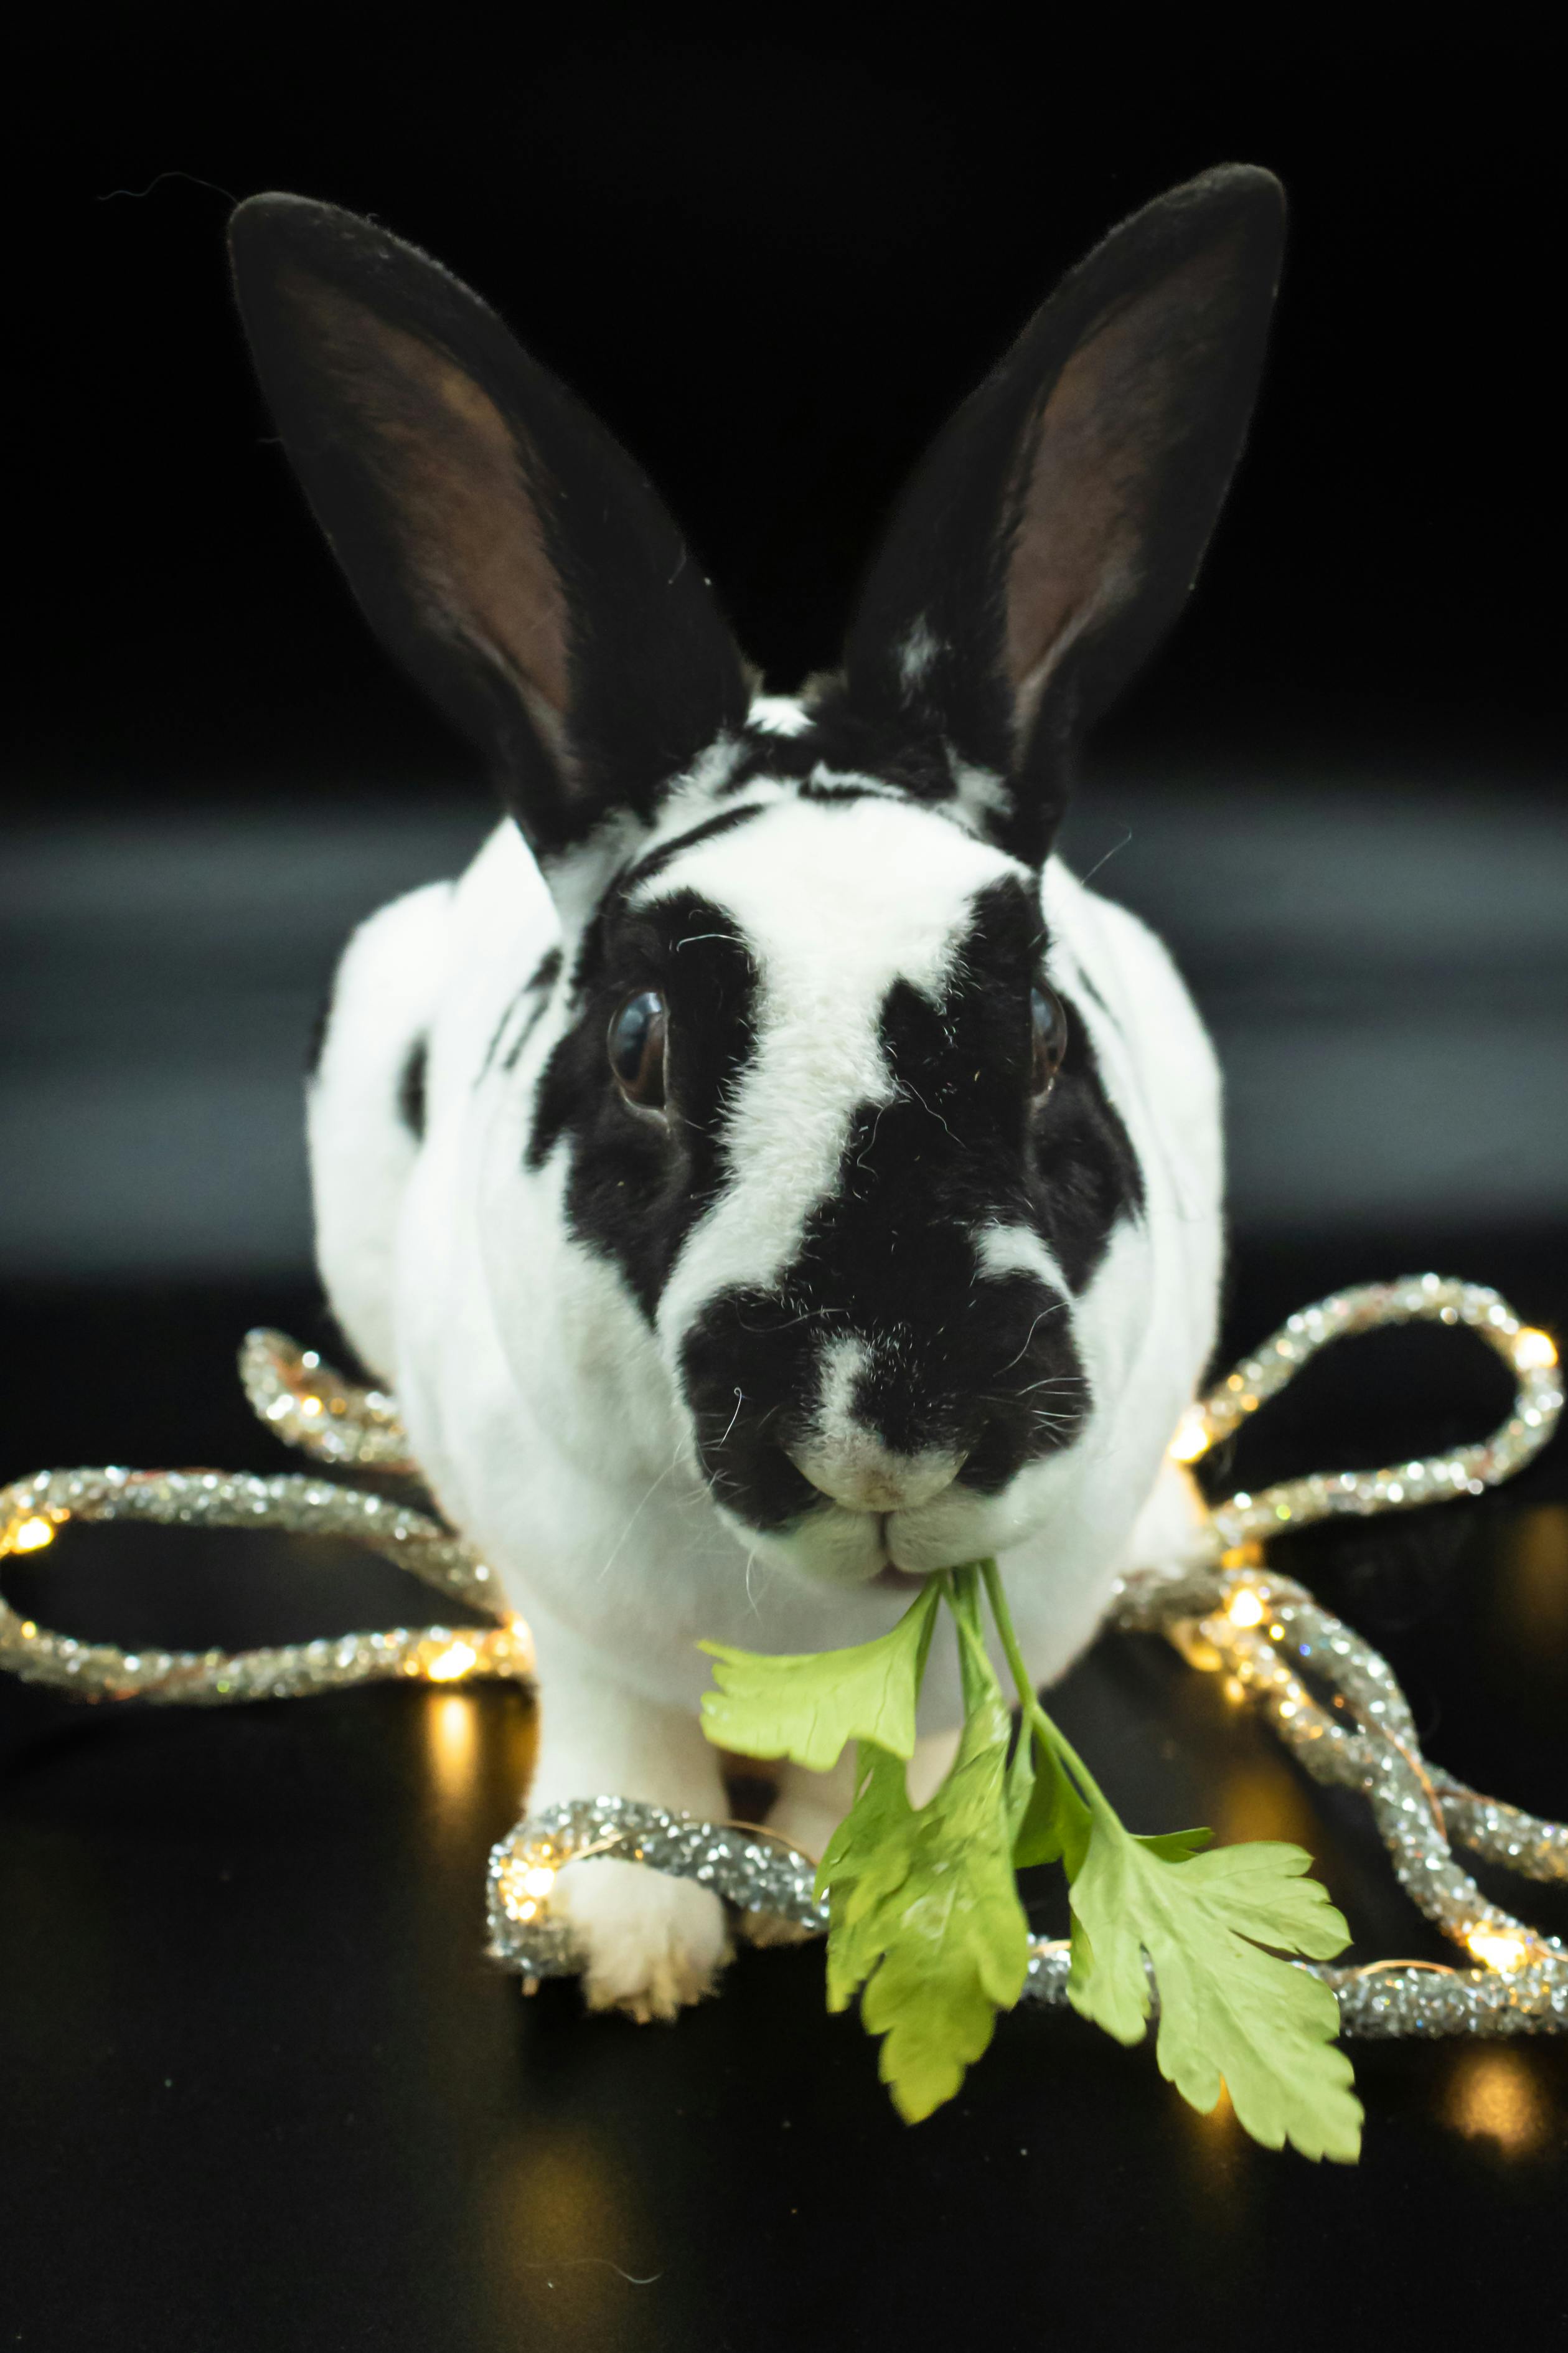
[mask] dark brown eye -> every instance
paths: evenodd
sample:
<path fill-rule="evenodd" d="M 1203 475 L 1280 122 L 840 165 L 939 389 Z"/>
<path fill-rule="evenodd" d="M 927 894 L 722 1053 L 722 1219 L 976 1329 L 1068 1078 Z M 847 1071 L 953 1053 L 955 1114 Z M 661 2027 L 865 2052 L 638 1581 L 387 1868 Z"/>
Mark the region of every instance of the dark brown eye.
<path fill-rule="evenodd" d="M 664 1106 L 667 1012 L 664 997 L 656 991 L 643 991 L 627 999 L 612 1018 L 606 1038 L 610 1068 L 622 1092 L 628 1101 L 643 1108 L 658 1110 Z"/>
<path fill-rule="evenodd" d="M 1066 1013 L 1057 994 L 1043 981 L 1033 986 L 1030 997 L 1032 1033 L 1032 1091 L 1037 1100 L 1043 1100 L 1052 1087 L 1068 1047 Z"/>

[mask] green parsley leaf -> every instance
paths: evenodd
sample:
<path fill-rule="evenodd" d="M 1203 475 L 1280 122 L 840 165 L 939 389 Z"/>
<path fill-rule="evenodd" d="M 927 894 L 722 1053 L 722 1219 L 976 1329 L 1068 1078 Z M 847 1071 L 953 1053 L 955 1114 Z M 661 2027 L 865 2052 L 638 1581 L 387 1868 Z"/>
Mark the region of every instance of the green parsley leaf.
<path fill-rule="evenodd" d="M 1028 1931 L 1013 1873 L 1007 1788 L 1008 1712 L 980 1635 L 974 1572 L 957 1572 L 949 1596 L 960 1630 L 966 1718 L 955 1762 L 935 1796 L 918 1813 L 910 1810 L 898 1761 L 871 1757 L 854 1808 L 825 1855 L 818 1878 L 829 1900 L 829 2003 L 841 2009 L 863 1982 L 862 2018 L 868 2031 L 884 2037 L 879 2070 L 904 2120 L 918 2122 L 957 2092 L 965 2071 L 989 2046 L 997 2008 L 1011 2008 L 1020 1996 L 1027 1964 Z"/>
<path fill-rule="evenodd" d="M 818 1869 L 816 1885 L 816 1899 L 828 1901 L 830 1924 L 827 1944 L 827 2009 L 843 2011 L 882 1957 L 882 1913 L 906 1883 L 913 1862 L 918 1817 L 908 1798 L 903 1760 L 872 1743 L 861 1742 L 857 1751 L 857 1794 L 852 1806 L 832 1835 Z"/>
<path fill-rule="evenodd" d="M 814 1771 L 831 1768 L 849 1739 L 867 1740 L 905 1759 L 913 1754 L 919 1686 L 941 1594 L 933 1579 L 888 1635 L 852 1648 L 821 1653 L 769 1655 L 708 1641 L 699 1646 L 716 1659 L 715 1689 L 703 1694 L 702 1728 L 710 1740 L 736 1753 L 764 1757 L 786 1757 Z"/>
<path fill-rule="evenodd" d="M 1265 1947 L 1325 1960 L 1342 1949 L 1348 1932 L 1300 1849 L 1269 1841 L 1207 1852 L 1205 1830 L 1131 1836 L 1032 1688 L 994 1561 L 935 1577 L 889 1636 L 843 1651 L 773 1658 L 710 1642 L 718 1688 L 703 1697 L 708 1737 L 746 1755 L 786 1757 L 825 1771 L 852 1737 L 858 1741 L 856 1798 L 822 1858 L 816 1891 L 828 1905 L 827 2005 L 842 2010 L 860 1990 L 863 2023 L 883 2038 L 879 2068 L 901 2116 L 916 2122 L 952 2095 L 992 2037 L 995 2010 L 1016 2002 L 1026 1974 L 1028 1929 L 1016 1893 L 1015 1870 L 1059 1858 L 1070 1881 L 1073 1926 L 1069 1998 L 1081 2013 L 1126 2043 L 1144 2038 L 1151 2005 L 1146 1954 L 1159 1990 L 1158 2064 L 1186 2100 L 1207 2112 L 1227 2085 L 1239 2123 L 1264 2145 L 1353 2163 L 1363 2121 L 1348 2061 L 1332 2044 L 1339 2016 L 1331 1990 Z M 953 1767 L 925 1808 L 910 1806 L 903 1765 L 914 1748 L 916 1704 L 939 1601 L 945 1598 L 957 1629 L 966 1718 Z M 986 1648 L 978 1603 L 983 1584 L 1017 1689 L 1024 1722 L 1009 1762 L 1009 1714 Z"/>
<path fill-rule="evenodd" d="M 1035 1759 L 1029 1768 L 1027 1802 L 1016 1818 L 1012 1858 L 1016 1870 L 1062 1859 L 1070 1878 L 1078 1873 L 1087 1849 L 1093 1816 L 1048 1744 L 1041 1739 L 1027 1719 L 1020 1733 L 1013 1776 L 1016 1786 L 1024 1782 L 1018 1761 Z"/>
<path fill-rule="evenodd" d="M 1352 2163 L 1358 2158 L 1363 2115 L 1348 2059 L 1334 2044 L 1339 2012 L 1331 1989 L 1259 1945 L 1327 1959 L 1343 1948 L 1349 1929 L 1320 1884 L 1303 1877 L 1311 1859 L 1295 1845 L 1263 1841 L 1194 1853 L 1195 1832 L 1147 1841 L 1129 1834 L 1102 1800 L 1096 1806 L 1087 1855 L 1072 1883 L 1073 1957 L 1068 1995 L 1075 2008 L 1125 2044 L 1142 2040 L 1151 2006 L 1143 1954 L 1152 1961 L 1160 1998 L 1156 2055 L 1162 2073 L 1194 2107 L 1206 2114 L 1227 2086 L 1237 2119 L 1253 2138 L 1274 2149 L 1289 2141 L 1307 2157 Z"/>

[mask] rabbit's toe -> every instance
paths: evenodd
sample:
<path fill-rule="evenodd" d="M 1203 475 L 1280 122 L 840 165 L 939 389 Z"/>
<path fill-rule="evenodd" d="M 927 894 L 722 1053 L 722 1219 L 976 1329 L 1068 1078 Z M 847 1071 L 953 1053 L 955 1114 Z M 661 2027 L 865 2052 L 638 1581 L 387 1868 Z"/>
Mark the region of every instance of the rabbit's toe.
<path fill-rule="evenodd" d="M 713 1990 L 716 1977 L 731 1954 L 721 1901 L 710 1890 L 634 1863 L 605 1858 L 568 1866 L 560 1873 L 552 1906 L 568 1918 L 584 1958 L 584 1992 L 590 2009 L 622 2009 L 640 2021 L 674 2019 L 679 2009 Z"/>

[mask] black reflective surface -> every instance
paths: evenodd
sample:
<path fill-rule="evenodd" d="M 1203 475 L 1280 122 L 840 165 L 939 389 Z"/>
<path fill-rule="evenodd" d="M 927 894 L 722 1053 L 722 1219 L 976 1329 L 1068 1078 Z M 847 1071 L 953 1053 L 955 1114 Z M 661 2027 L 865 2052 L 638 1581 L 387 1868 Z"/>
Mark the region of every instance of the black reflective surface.
<path fill-rule="evenodd" d="M 743 1953 L 720 1996 L 669 2029 L 585 2017 L 569 1984 L 526 2000 L 481 1957 L 484 1854 L 513 1819 L 531 1760 L 531 1710 L 511 1690 L 381 1690 L 209 1715 L 82 1709 L 11 1684 L 0 1689 L 0 2076 L 4 2105 L 0 2343 L 54 2348 L 647 2348 L 948 2345 L 1359 2343 L 1422 2327 L 1440 2346 L 1532 2324 L 1555 2342 L 1568 2311 L 1560 2253 L 1568 2166 L 1568 2047 L 1549 2043 L 1353 2047 L 1369 2119 L 1363 2164 L 1352 2173 L 1256 2150 L 1224 2115 L 1199 2119 L 1161 2083 L 1148 2051 L 1126 2053 L 1071 2017 L 1016 2015 L 952 2107 L 911 2131 L 892 2116 L 858 2026 L 824 2015 L 819 1952 Z M 1500 1496 L 1296 1543 L 1289 1565 L 1391 1655 L 1434 1756 L 1488 1789 L 1568 1815 L 1568 1465 L 1559 1446 Z M 260 1314 L 324 1337 L 308 1291 L 8 1293 L 4 1467 L 108 1459 L 280 1464 L 229 1377 L 230 1343 Z M 1103 1641 L 1058 1694 L 1064 1722 L 1140 1828 L 1211 1820 L 1222 1837 L 1291 1835 L 1312 1848 L 1365 1953 L 1440 1951 L 1394 1887 L 1361 1807 L 1311 1788 L 1263 1731 L 1152 1639 Z M 42 1563 L 7 1563 L 7 1591 L 57 1623 L 118 1639 L 241 1642 L 397 1620 L 425 1602 L 395 1572 L 323 1547 L 83 1530 Z M 1506 1397 L 1487 1354 L 1462 1335 L 1386 1335 L 1325 1357 L 1247 1438 L 1234 1477 L 1404 1454 L 1484 1428 Z M 1253 1340 L 1294 1303 L 1396 1261 L 1395 1244 L 1370 1239 L 1243 1254 L 1233 1282 L 1229 1339 Z M 1532 1319 L 1562 1322 L 1564 1252 L 1516 1236 L 1468 1243 L 1458 1270 L 1499 1282 Z M 1520 1899 L 1545 1926 L 1568 1929 L 1568 1904 Z"/>

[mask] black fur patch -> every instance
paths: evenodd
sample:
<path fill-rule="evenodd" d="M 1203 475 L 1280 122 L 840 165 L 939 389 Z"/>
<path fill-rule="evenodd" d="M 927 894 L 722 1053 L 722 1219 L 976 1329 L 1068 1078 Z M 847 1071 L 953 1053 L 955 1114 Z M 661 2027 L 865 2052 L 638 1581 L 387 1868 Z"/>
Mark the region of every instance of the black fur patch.
<path fill-rule="evenodd" d="M 1055 1088 L 1037 1124 L 1035 1219 L 1074 1293 L 1081 1293 L 1094 1277 L 1117 1222 L 1128 1216 L 1142 1216 L 1146 1204 L 1142 1171 L 1124 1125 L 1107 1095 L 1086 1027 L 1068 997 L 1059 992 L 1068 1021 L 1068 1050 Z"/>
<path fill-rule="evenodd" d="M 704 840 L 735 829 L 764 813 L 764 804 L 749 804 L 720 811 L 688 828 L 685 832 L 663 843 L 633 865 L 620 879 L 620 888 L 628 896 L 635 888 L 655 879 L 686 851 Z"/>
<path fill-rule="evenodd" d="M 504 1056 L 501 1066 L 508 1073 L 515 1068 L 547 1006 L 549 996 L 560 976 L 563 959 L 562 948 L 558 944 L 547 952 L 524 988 L 523 997 L 533 1000 L 511 1044 Z"/>
<path fill-rule="evenodd" d="M 423 1139 L 426 1129 L 428 1039 L 422 1034 L 413 1043 L 407 1052 L 400 1076 L 397 1092 L 398 1115 L 406 1131 L 417 1141 Z"/>
<path fill-rule="evenodd" d="M 1079 972 L 1078 985 L 1104 1018 L 1120 1035 L 1122 1030 L 1122 1024 L 1098 987 L 1087 973 Z"/>
<path fill-rule="evenodd" d="M 1119 1219 L 1142 1209 L 1142 1185 L 1125 1131 L 1105 1095 L 1079 1021 L 1051 1097 L 1031 1111 L 1028 988 L 1045 945 L 1034 894 L 1009 878 L 982 894 L 952 985 L 940 1008 L 905 982 L 890 989 L 881 1015 L 882 1049 L 900 1092 L 890 1104 L 865 1103 L 853 1119 L 834 1194 L 807 1223 L 795 1263 L 773 1292 L 737 1291 L 714 1301 L 685 1339 L 682 1368 L 705 1467 L 721 1501 L 758 1528 L 781 1526 L 820 1500 L 782 1449 L 806 1440 L 817 1398 L 821 1348 L 839 1332 L 856 1335 L 868 1353 L 853 1399 L 856 1413 L 894 1451 L 954 1451 L 966 1456 L 962 1482 L 984 1493 L 999 1492 L 1026 1461 L 1072 1441 L 1092 1402 L 1066 1299 L 1029 1275 L 984 1275 L 974 1237 L 991 1223 L 1031 1226 L 1047 1244 L 1075 1292 L 1088 1282 Z"/>
<path fill-rule="evenodd" d="M 575 1018 L 551 1055 L 536 1097 L 527 1163 L 537 1169 L 569 1133 L 572 1158 L 565 1201 L 572 1230 L 618 1267 L 650 1323 L 679 1247 L 729 1173 L 721 1114 L 726 1095 L 751 1047 L 757 975 L 742 937 L 728 915 L 694 892 L 681 892 L 634 912 L 617 888 L 587 928 L 574 976 Z M 628 1106 L 612 1080 L 605 1046 L 609 1022 L 627 995 L 646 989 L 660 990 L 669 1007 L 668 1119 Z"/>
<path fill-rule="evenodd" d="M 809 705 L 810 726 L 791 736 L 755 727 L 743 731 L 742 756 L 720 790 L 726 797 L 735 795 L 762 777 L 797 782 L 803 797 L 824 800 L 858 797 L 865 788 L 853 783 L 813 783 L 813 772 L 820 765 L 833 776 L 887 786 L 928 807 L 954 798 L 955 780 L 940 740 L 915 741 L 908 723 L 889 723 L 860 712 L 847 702 L 841 680 L 827 680 L 817 688 Z"/>
<path fill-rule="evenodd" d="M 491 1036 L 475 1083 L 483 1080 L 493 1065 L 508 1030 L 521 1008 L 525 1008 L 518 1033 L 500 1065 L 507 1071 L 513 1070 L 543 1010 L 548 995 L 560 975 L 563 954 L 559 944 L 550 949 L 515 997 L 507 1003 Z"/>
<path fill-rule="evenodd" d="M 841 804 L 873 799 L 887 799 L 889 796 L 875 786 L 821 783 L 809 778 L 798 786 L 798 797 L 804 800 L 830 804 Z"/>

